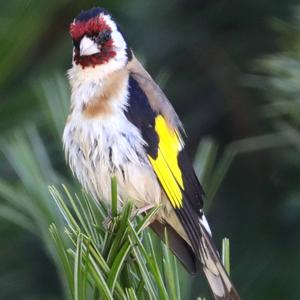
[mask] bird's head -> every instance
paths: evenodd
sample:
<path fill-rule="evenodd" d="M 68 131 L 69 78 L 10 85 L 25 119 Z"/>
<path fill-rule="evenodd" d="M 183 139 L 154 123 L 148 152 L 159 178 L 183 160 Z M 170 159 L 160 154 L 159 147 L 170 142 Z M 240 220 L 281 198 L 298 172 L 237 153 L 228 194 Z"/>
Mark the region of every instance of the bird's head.
<path fill-rule="evenodd" d="M 70 26 L 70 34 L 72 38 L 74 46 L 73 59 L 73 65 L 79 66 L 84 69 L 87 68 L 99 68 L 101 67 L 112 70 L 124 67 L 124 66 L 131 57 L 131 51 L 128 47 L 124 37 L 120 31 L 118 26 L 109 13 L 105 10 L 101 8 L 93 8 L 87 11 L 83 11 L 78 15 Z"/>

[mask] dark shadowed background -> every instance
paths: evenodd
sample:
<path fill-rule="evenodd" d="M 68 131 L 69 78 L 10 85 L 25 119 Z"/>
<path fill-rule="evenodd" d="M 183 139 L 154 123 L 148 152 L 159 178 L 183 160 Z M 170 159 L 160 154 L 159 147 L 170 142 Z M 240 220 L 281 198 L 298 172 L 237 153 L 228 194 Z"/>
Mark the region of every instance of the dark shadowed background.
<path fill-rule="evenodd" d="M 65 74 L 71 64 L 72 46 L 68 32 L 69 24 L 81 9 L 102 6 L 109 10 L 118 21 L 132 48 L 151 74 L 161 85 L 182 119 L 189 137 L 188 145 L 190 156 L 196 159 L 199 147 L 206 147 L 212 165 L 208 167 L 214 175 L 214 182 L 209 184 L 209 173 L 203 183 L 208 195 L 206 211 L 218 245 L 224 236 L 229 237 L 231 246 L 231 275 L 243 299 L 300 299 L 300 18 L 299 0 L 237 0 L 229 1 L 221 0 L 83 1 L 58 0 L 54 1 L 12 0 L 0 2 L 0 237 L 0 299 L 65 299 L 58 269 L 53 261 L 51 243 L 47 229 L 52 219 L 50 211 L 56 210 L 46 202 L 42 204 L 36 199 L 49 199 L 47 184 L 73 182 L 65 163 L 60 139 L 62 126 L 67 112 L 67 104 L 59 99 L 68 99 L 69 92 Z M 192 299 L 201 294 L 200 280 L 187 277 L 188 287 L 184 288 L 185 299 Z"/>

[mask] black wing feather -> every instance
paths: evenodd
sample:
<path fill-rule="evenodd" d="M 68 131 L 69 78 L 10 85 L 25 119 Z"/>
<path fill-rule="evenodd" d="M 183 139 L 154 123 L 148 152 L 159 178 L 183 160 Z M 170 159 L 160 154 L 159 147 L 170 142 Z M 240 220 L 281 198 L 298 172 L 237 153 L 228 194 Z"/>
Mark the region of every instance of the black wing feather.
<path fill-rule="evenodd" d="M 152 224 L 154 231 L 162 238 L 163 226 L 166 226 L 168 232 L 171 236 L 172 243 L 169 244 L 175 254 L 190 271 L 196 270 L 196 257 L 202 262 L 204 271 L 216 299 L 232 299 L 236 300 L 240 299 L 231 282 L 221 262 L 210 235 L 210 231 L 205 224 L 202 209 L 204 192 L 196 176 L 192 165 L 185 152 L 184 147 L 178 154 L 178 165 L 182 174 L 183 188 L 174 176 L 178 186 L 180 186 L 182 197 L 182 204 L 179 208 L 174 208 L 178 218 L 186 232 L 192 248 L 175 232 L 176 228 L 172 229 L 168 224 L 164 225 Z M 129 121 L 137 127 L 141 132 L 142 136 L 146 143 L 145 149 L 148 155 L 154 160 L 158 157 L 159 151 L 159 137 L 155 129 L 156 118 L 161 114 L 152 109 L 146 96 L 136 80 L 130 75 L 129 82 L 129 98 L 127 110 L 125 114 Z M 157 173 L 159 181 L 163 189 L 164 179 Z M 179 134 L 180 129 L 175 128 L 176 132 Z"/>

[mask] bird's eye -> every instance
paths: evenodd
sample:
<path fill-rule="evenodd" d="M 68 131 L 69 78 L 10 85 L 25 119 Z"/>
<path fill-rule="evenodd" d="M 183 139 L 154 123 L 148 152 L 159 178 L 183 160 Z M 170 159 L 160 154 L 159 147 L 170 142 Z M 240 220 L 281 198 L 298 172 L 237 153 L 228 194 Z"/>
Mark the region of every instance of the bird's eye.
<path fill-rule="evenodd" d="M 104 31 L 99 33 L 99 34 L 96 39 L 97 39 L 97 43 L 100 44 L 102 44 L 108 41 L 111 37 L 111 32 L 110 30 L 106 30 Z"/>

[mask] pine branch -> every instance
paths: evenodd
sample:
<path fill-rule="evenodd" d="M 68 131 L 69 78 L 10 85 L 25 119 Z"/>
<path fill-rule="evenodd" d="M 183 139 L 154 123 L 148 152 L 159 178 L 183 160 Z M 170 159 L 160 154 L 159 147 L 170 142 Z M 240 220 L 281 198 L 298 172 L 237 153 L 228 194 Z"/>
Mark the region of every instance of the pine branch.
<path fill-rule="evenodd" d="M 71 294 L 75 300 L 91 299 L 91 294 L 96 299 L 181 299 L 177 262 L 167 246 L 158 241 L 146 228 L 150 221 L 160 208 L 156 207 L 143 216 L 134 216 L 132 203 L 128 202 L 119 213 L 115 208 L 113 213 L 104 205 L 99 205 L 85 195 L 81 197 L 73 196 L 64 186 L 64 193 L 60 193 L 55 187 L 51 186 L 49 190 L 66 222 L 65 233 L 59 232 L 54 223 L 50 227 L 50 232 L 53 239 L 64 270 Z M 116 187 L 113 183 L 112 196 L 112 203 L 117 203 Z M 66 243 L 65 235 L 69 239 Z"/>

